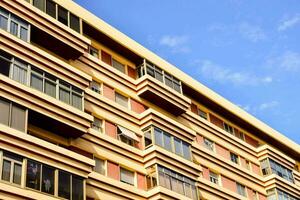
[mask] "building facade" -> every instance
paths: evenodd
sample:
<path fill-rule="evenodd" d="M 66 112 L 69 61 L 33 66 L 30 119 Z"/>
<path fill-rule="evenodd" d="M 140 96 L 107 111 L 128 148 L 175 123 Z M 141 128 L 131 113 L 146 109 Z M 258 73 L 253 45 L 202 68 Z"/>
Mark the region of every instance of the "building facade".
<path fill-rule="evenodd" d="M 81 200 L 154 200 L 158 199 L 197 200 L 241 199 L 258 200 L 300 200 L 300 146 L 204 86 L 95 16 L 71 0 L 0 0 L 0 199 L 25 199 L 48 200 L 62 199 Z"/>

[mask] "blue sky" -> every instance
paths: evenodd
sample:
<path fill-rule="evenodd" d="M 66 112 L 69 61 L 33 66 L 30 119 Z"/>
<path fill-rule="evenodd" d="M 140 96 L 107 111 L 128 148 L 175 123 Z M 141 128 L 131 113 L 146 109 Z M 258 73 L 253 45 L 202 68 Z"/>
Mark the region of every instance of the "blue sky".
<path fill-rule="evenodd" d="M 290 138 L 300 144 L 300 104 L 300 4 L 299 0 L 209 0 L 91 0 L 77 0 L 75 1 L 108 23 L 154 52 L 215 91 Z"/>

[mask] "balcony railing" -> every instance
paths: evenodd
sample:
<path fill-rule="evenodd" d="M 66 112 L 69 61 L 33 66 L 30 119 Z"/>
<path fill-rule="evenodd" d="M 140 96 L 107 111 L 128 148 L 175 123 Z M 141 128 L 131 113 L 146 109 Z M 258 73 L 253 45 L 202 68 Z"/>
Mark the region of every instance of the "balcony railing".
<path fill-rule="evenodd" d="M 138 68 L 138 74 L 139 78 L 145 75 L 149 75 L 153 77 L 161 82 L 165 85 L 169 87 L 182 94 L 182 88 L 181 81 L 176 78 L 153 64 L 152 64 L 144 59 L 144 61 Z"/>

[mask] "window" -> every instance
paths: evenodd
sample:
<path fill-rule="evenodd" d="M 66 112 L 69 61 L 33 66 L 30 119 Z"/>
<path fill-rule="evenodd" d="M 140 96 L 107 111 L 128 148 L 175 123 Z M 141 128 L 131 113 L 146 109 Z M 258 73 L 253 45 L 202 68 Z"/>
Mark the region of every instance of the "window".
<path fill-rule="evenodd" d="M 7 31 L 25 41 L 28 41 L 29 39 L 29 33 L 28 35 L 29 29 L 29 24 L 20 18 L 15 15 L 10 13 L 2 8 L 0 8 L 0 28 Z M 8 28 L 9 27 L 11 28 Z"/>
<path fill-rule="evenodd" d="M 157 179 L 155 175 L 147 175 L 146 178 L 146 182 L 147 188 L 148 190 L 152 188 L 157 186 Z"/>
<path fill-rule="evenodd" d="M 38 163 L 34 161 L 30 160 L 28 160 L 27 163 L 26 183 L 26 187 L 28 187 L 36 190 L 40 190 L 40 186 L 41 170 L 41 164 Z"/>
<path fill-rule="evenodd" d="M 118 70 L 124 73 L 125 73 L 125 66 L 116 60 L 114 59 L 112 59 L 112 66 Z"/>
<path fill-rule="evenodd" d="M 13 104 L 12 103 L 11 114 L 11 122 L 10 126 L 13 128 L 24 132 L 25 131 L 26 121 L 26 110 L 20 107 Z"/>
<path fill-rule="evenodd" d="M 56 12 L 57 14 L 56 8 L 56 4 L 51 0 L 46 0 L 46 13 L 51 16 L 51 17 L 56 18 Z"/>
<path fill-rule="evenodd" d="M 231 161 L 237 164 L 239 164 L 239 160 L 238 155 L 235 154 L 231 152 L 230 155 Z"/>
<path fill-rule="evenodd" d="M 61 197 L 68 199 L 70 199 L 71 190 L 70 186 L 71 188 L 71 175 L 68 173 L 61 171 L 59 171 L 58 188 L 58 196 Z"/>
<path fill-rule="evenodd" d="M 21 83 L 25 85 L 27 85 L 27 77 L 28 65 L 24 63 L 19 61 L 20 60 L 15 60 L 13 65 L 12 68 L 12 79 Z"/>
<path fill-rule="evenodd" d="M 76 32 L 80 32 L 80 22 L 79 17 L 75 16 L 74 14 L 70 13 L 70 28 L 76 31 Z"/>
<path fill-rule="evenodd" d="M 299 199 L 289 194 L 284 191 L 277 189 L 278 197 L 279 200 L 299 200 Z M 267 199 L 269 200 L 269 198 Z"/>
<path fill-rule="evenodd" d="M 153 77 L 159 81 L 170 87 L 180 93 L 181 93 L 181 81 L 177 79 L 171 75 L 165 72 L 161 69 L 153 64 L 150 63 L 146 61 L 144 61 L 144 63 L 138 67 L 138 73 L 139 77 L 141 77 L 147 74 L 148 75 Z"/>
<path fill-rule="evenodd" d="M 2 169 L 1 179 L 8 182 L 20 185 L 21 183 L 21 176 L 22 172 L 23 158 L 17 155 L 11 153 L 5 152 L 3 152 Z"/>
<path fill-rule="evenodd" d="M 198 115 L 202 118 L 207 120 L 207 113 L 204 111 L 200 109 L 198 109 Z"/>
<path fill-rule="evenodd" d="M 261 161 L 261 166 L 262 172 L 264 176 L 270 174 L 271 173 L 269 165 L 268 159 L 263 159 L 265 160 Z"/>
<path fill-rule="evenodd" d="M 54 186 L 55 182 L 54 181 L 55 173 L 55 169 L 49 166 L 42 164 L 36 162 L 28 159 L 27 164 L 26 184 L 26 188 L 27 187 L 44 192 L 50 194 L 54 195 Z"/>
<path fill-rule="evenodd" d="M 118 93 L 116 93 L 115 98 L 116 103 L 118 103 L 118 104 L 127 108 L 128 108 L 128 98 Z"/>
<path fill-rule="evenodd" d="M 10 68 L 12 63 L 12 56 L 11 56 L 5 52 L 0 50 L 0 74 L 4 75 L 5 76 L 9 77 Z"/>
<path fill-rule="evenodd" d="M 92 81 L 90 85 L 91 90 L 92 90 L 97 93 L 101 94 L 101 84 L 95 81 Z"/>
<path fill-rule="evenodd" d="M 218 185 L 219 183 L 219 178 L 218 174 L 211 172 L 209 174 L 210 182 L 214 183 Z"/>
<path fill-rule="evenodd" d="M 169 134 L 165 133 L 163 135 L 164 145 L 163 145 L 166 150 L 171 151 L 172 151 L 171 136 Z"/>
<path fill-rule="evenodd" d="M 204 138 L 204 144 L 206 148 L 212 151 L 214 151 L 214 142 L 206 138 Z"/>
<path fill-rule="evenodd" d="M 190 145 L 187 143 L 183 142 L 183 157 L 189 160 L 191 159 Z"/>
<path fill-rule="evenodd" d="M 94 171 L 103 175 L 105 175 L 105 161 L 101 159 L 94 157 L 95 162 L 95 166 Z"/>
<path fill-rule="evenodd" d="M 92 128 L 95 130 L 102 132 L 102 120 L 95 117 L 94 116 L 94 120 L 92 124 Z"/>
<path fill-rule="evenodd" d="M 239 183 L 235 183 L 237 184 L 237 193 L 241 195 L 246 197 L 246 195 L 245 186 Z"/>
<path fill-rule="evenodd" d="M 246 167 L 249 171 L 250 169 L 250 161 L 248 160 L 246 160 Z"/>
<path fill-rule="evenodd" d="M 68 11 L 64 8 L 60 6 L 58 6 L 58 21 L 59 21 L 65 25 L 68 26 Z"/>
<path fill-rule="evenodd" d="M 0 28 L 6 31 L 7 31 L 8 27 L 9 14 L 10 13 L 5 10 L 1 8 L 0 9 Z"/>
<path fill-rule="evenodd" d="M 26 123 L 26 109 L 23 108 L 4 99 L 1 99 L 0 97 L 0 110 L 1 108 L 0 123 L 1 123 L 10 127 L 21 131 L 25 131 Z"/>
<path fill-rule="evenodd" d="M 144 133 L 144 137 L 145 145 L 146 148 L 153 144 L 151 130 L 148 130 L 148 131 Z"/>
<path fill-rule="evenodd" d="M 42 192 L 43 192 L 54 195 L 54 176 L 55 176 L 54 172 L 55 172 L 54 168 L 44 165 L 42 167 Z"/>
<path fill-rule="evenodd" d="M 120 181 L 131 185 L 134 185 L 134 172 L 132 172 L 128 170 L 121 167 L 120 170 Z"/>
<path fill-rule="evenodd" d="M 79 177 L 72 175 L 72 200 L 81 200 L 85 199 L 83 197 L 83 179 Z"/>
<path fill-rule="evenodd" d="M 154 127 L 153 126 L 150 130 L 154 131 L 155 144 L 160 146 L 167 150 L 185 158 L 186 159 L 190 160 L 191 159 L 190 144 L 180 139 L 175 137 L 164 131 L 158 128 Z"/>
<path fill-rule="evenodd" d="M 98 58 L 99 58 L 99 50 L 91 46 L 89 46 L 89 54 L 90 54 L 95 57 Z"/>
<path fill-rule="evenodd" d="M 31 87 L 43 92 L 43 72 L 40 70 L 36 68 L 32 67 L 31 70 L 31 76 L 30 85 Z"/>
<path fill-rule="evenodd" d="M 294 179 L 293 177 L 292 170 L 288 169 L 285 167 L 276 162 L 271 159 L 268 159 L 269 161 L 270 166 L 271 170 L 272 173 L 277 175 L 293 183 L 294 183 Z M 264 167 L 266 167 L 265 165 Z"/>
<path fill-rule="evenodd" d="M 158 166 L 158 172 L 159 182 L 160 186 L 165 187 L 168 189 L 186 196 L 188 197 L 196 200 L 197 198 L 197 194 L 195 185 L 195 181 L 192 180 L 174 171 L 173 171 L 161 166 Z"/>
<path fill-rule="evenodd" d="M 224 123 L 224 130 L 228 132 L 229 133 L 233 134 L 234 132 L 233 127 L 229 125 L 226 123 Z"/>
<path fill-rule="evenodd" d="M 45 93 L 50 96 L 56 98 L 56 89 L 57 85 L 56 78 L 53 76 L 49 74 L 45 74 L 45 79 L 44 84 L 45 82 L 44 89 L 44 93 Z"/>
<path fill-rule="evenodd" d="M 39 9 L 43 11 L 45 11 L 45 0 L 33 0 L 33 5 Z"/>

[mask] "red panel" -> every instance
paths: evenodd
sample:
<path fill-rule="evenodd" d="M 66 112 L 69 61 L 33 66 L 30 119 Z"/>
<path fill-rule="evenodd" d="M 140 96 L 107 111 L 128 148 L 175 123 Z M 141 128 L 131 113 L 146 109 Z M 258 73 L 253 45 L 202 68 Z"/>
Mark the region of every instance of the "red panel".
<path fill-rule="evenodd" d="M 224 129 L 223 122 L 222 120 L 211 114 L 210 115 L 210 122 L 223 129 Z"/>
<path fill-rule="evenodd" d="M 197 143 L 201 145 L 201 147 L 204 143 L 204 141 L 203 136 L 202 136 L 198 134 L 197 133 L 196 138 Z"/>
<path fill-rule="evenodd" d="M 209 175 L 209 169 L 205 167 L 202 166 L 203 172 L 203 178 L 207 180 L 210 180 Z"/>
<path fill-rule="evenodd" d="M 112 65 L 112 59 L 111 55 L 102 50 L 101 51 L 101 60 L 107 64 Z"/>
<path fill-rule="evenodd" d="M 119 165 L 115 163 L 113 163 L 109 161 L 107 163 L 107 173 L 108 177 L 112 178 L 116 180 L 120 180 L 120 172 Z"/>
<path fill-rule="evenodd" d="M 246 142 L 254 147 L 258 147 L 259 146 L 259 142 L 251 137 L 247 135 L 245 135 L 245 140 Z"/>
<path fill-rule="evenodd" d="M 198 109 L 196 105 L 192 103 L 191 106 L 191 111 L 196 114 L 198 115 Z"/>
<path fill-rule="evenodd" d="M 140 114 L 141 113 L 145 111 L 146 109 L 146 107 L 142 104 L 138 102 L 133 99 L 130 99 L 131 106 L 131 110 L 135 112 Z"/>
<path fill-rule="evenodd" d="M 257 165 L 253 163 L 251 163 L 252 171 L 258 175 L 261 175 L 260 167 Z"/>
<path fill-rule="evenodd" d="M 145 176 L 143 174 L 137 173 L 137 185 L 139 189 L 146 190 L 146 185 Z"/>
<path fill-rule="evenodd" d="M 238 191 L 237 190 L 236 182 L 226 177 L 222 176 L 221 177 L 222 183 L 223 187 L 224 187 L 234 192 Z"/>
<path fill-rule="evenodd" d="M 108 98 L 113 101 L 115 101 L 115 93 L 114 89 L 104 84 L 103 85 L 103 95 L 107 98 Z"/>
<path fill-rule="evenodd" d="M 230 154 L 229 150 L 223 147 L 218 144 L 215 144 L 217 154 L 218 154 L 227 159 L 230 160 Z"/>
<path fill-rule="evenodd" d="M 105 130 L 106 134 L 114 138 L 117 138 L 117 129 L 116 125 L 110 122 L 106 121 L 105 122 Z"/>
<path fill-rule="evenodd" d="M 127 68 L 128 74 L 128 76 L 134 79 L 136 79 L 136 70 L 133 68 L 128 66 Z"/>

